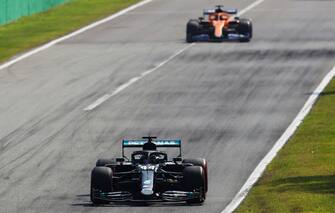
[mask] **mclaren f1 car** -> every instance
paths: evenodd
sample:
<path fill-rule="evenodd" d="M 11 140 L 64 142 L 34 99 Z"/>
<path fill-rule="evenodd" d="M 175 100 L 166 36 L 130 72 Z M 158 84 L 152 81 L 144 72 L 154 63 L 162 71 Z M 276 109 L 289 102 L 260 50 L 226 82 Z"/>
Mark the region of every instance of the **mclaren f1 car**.
<path fill-rule="evenodd" d="M 222 5 L 218 5 L 215 9 L 204 10 L 203 16 L 197 19 L 192 19 L 188 21 L 186 29 L 186 41 L 190 43 L 191 42 L 204 41 L 232 41 L 249 42 L 252 38 L 253 31 L 252 26 L 252 21 L 249 19 L 241 18 L 237 16 L 237 9 L 224 9 Z"/>
<path fill-rule="evenodd" d="M 155 137 L 144 137 L 140 140 L 122 140 L 122 157 L 111 159 L 100 159 L 96 162 L 96 166 L 91 173 L 91 190 L 90 194 L 91 200 L 95 205 L 102 204 L 106 204 L 111 202 L 130 201 L 152 202 L 153 201 L 165 201 L 195 203 L 202 204 L 205 200 L 208 188 L 207 167 L 207 161 L 204 159 L 183 159 L 181 156 L 181 140 L 162 140 Z M 167 148 L 179 148 L 179 156 L 169 159 L 167 153 L 168 152 L 156 150 L 160 147 Z M 132 152 L 129 158 L 125 155 L 125 148 L 141 148 L 143 149 Z"/>

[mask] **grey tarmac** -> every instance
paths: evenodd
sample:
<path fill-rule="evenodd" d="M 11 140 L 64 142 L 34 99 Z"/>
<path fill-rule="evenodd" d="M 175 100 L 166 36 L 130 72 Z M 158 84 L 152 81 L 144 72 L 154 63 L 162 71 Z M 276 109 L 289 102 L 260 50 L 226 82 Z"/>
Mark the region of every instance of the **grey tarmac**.
<path fill-rule="evenodd" d="M 311 93 L 334 64 L 335 50 L 335 24 L 335 1 L 294 0 L 267 0 L 243 15 L 254 20 L 254 39 L 249 43 L 197 43 L 154 72 L 144 77 L 91 111 L 83 111 L 85 107 L 104 95 L 112 93 L 116 88 L 144 72 L 153 68 L 189 44 L 185 43 L 185 26 L 188 19 L 200 16 L 202 9 L 221 4 L 242 9 L 251 4 L 252 0 L 233 1 L 203 0 L 154 0 L 150 3 L 36 54 L 0 71 L 0 212 L 124 212 L 131 213 L 158 212 L 177 212 L 186 213 L 221 212 L 239 190 L 254 169 L 295 117 Z M 90 172 L 98 158 L 118 156 L 120 152 L 120 140 L 124 138 L 137 138 L 149 134 L 164 138 L 182 138 L 184 157 L 203 157 L 209 161 L 209 190 L 206 202 L 201 206 L 189 206 L 178 203 L 158 203 L 143 205 L 131 203 L 92 207 L 89 198 Z"/>

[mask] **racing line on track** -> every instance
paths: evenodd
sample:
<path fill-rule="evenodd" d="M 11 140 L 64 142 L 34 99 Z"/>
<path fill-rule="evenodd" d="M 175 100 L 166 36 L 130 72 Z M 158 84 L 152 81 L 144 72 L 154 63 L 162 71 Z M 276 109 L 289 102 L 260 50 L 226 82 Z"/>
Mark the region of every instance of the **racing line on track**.
<path fill-rule="evenodd" d="M 169 62 L 188 49 L 192 46 L 196 44 L 197 43 L 192 43 L 178 51 L 168 58 L 152 69 L 146 71 L 142 73 L 138 76 L 132 78 L 125 83 L 118 87 L 110 94 L 106 94 L 102 96 L 95 101 L 94 102 L 83 109 L 85 111 L 89 111 L 93 110 L 105 102 L 112 97 L 116 95 L 133 84 L 140 80 L 146 76 L 152 73 Z M 240 11 L 237 15 L 239 16 L 247 12 L 262 3 L 265 0 L 257 0 Z"/>
<path fill-rule="evenodd" d="M 229 213 L 234 211 L 241 203 L 245 198 L 249 191 L 259 178 L 265 170 L 267 165 L 271 162 L 276 155 L 279 150 L 283 147 L 299 126 L 312 108 L 320 94 L 328 84 L 335 75 L 335 65 L 323 79 L 314 91 L 309 97 L 300 111 L 292 122 L 281 136 L 276 142 L 272 148 L 267 154 L 260 162 L 257 166 L 239 191 L 228 205 L 223 209 L 221 213 Z M 98 99 L 93 103 L 88 106 L 83 110 L 88 111 L 92 110 L 109 99 L 143 78 L 147 75 L 157 70 L 172 60 L 195 44 L 196 43 L 192 43 L 174 54 L 154 68 L 150 70 L 143 72 L 140 76 L 132 78 L 127 82 L 116 89 L 114 91 L 112 94 L 107 94 Z M 266 0 L 258 0 L 248 6 L 240 11 L 237 15 L 242 15 L 260 4 Z"/>
<path fill-rule="evenodd" d="M 272 148 L 256 167 L 242 187 L 232 200 L 221 213 L 226 213 L 234 211 L 244 199 L 251 188 L 253 186 L 264 171 L 266 167 L 276 155 L 279 150 L 283 147 L 288 140 L 294 133 L 297 128 L 311 109 L 319 96 L 319 95 L 335 75 L 335 66 L 328 73 L 310 96 L 300 111 L 292 122 L 281 136 L 276 142 Z M 0 70 L 7 68 L 16 63 L 53 46 L 61 42 L 91 29 L 95 27 L 125 14 L 154 0 L 144 0 L 106 18 L 91 24 L 72 33 L 52 41 L 44 45 L 30 51 L 7 62 L 1 65 L 0 66 Z M 155 67 L 142 73 L 138 76 L 132 78 L 125 83 L 118 87 L 110 94 L 106 94 L 101 97 L 83 109 L 86 111 L 91 111 L 109 99 L 132 85 L 146 76 L 154 72 L 184 52 L 196 43 L 192 43 L 181 49 L 159 64 Z M 238 15 L 242 15 L 265 1 L 266 0 L 257 0 L 239 12 Z"/>

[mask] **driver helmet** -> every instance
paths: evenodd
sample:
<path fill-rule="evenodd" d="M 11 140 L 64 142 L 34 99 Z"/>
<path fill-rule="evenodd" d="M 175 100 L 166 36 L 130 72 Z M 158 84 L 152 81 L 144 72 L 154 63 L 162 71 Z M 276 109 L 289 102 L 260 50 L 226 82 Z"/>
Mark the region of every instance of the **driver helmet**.
<path fill-rule="evenodd" d="M 157 164 L 158 164 L 160 159 L 159 156 L 158 156 L 154 153 L 150 155 L 150 163 Z"/>

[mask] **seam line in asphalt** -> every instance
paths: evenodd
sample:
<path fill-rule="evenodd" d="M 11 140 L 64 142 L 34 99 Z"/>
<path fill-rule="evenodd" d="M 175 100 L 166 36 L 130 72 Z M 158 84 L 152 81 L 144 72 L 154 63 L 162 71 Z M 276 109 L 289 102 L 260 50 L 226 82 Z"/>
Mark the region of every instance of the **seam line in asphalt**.
<path fill-rule="evenodd" d="M 114 19 L 125 14 L 126 13 L 153 1 L 154 0 L 145 0 L 138 3 L 128 7 L 108 17 L 88 25 L 74 32 L 54 40 L 53 40 L 46 44 L 41 46 L 13 59 L 8 61 L 1 65 L 0 66 L 0 70 L 4 69 L 22 60 L 40 52 L 49 48 L 61 42 L 70 38 L 78 35 L 82 33 L 98 26 Z"/>

